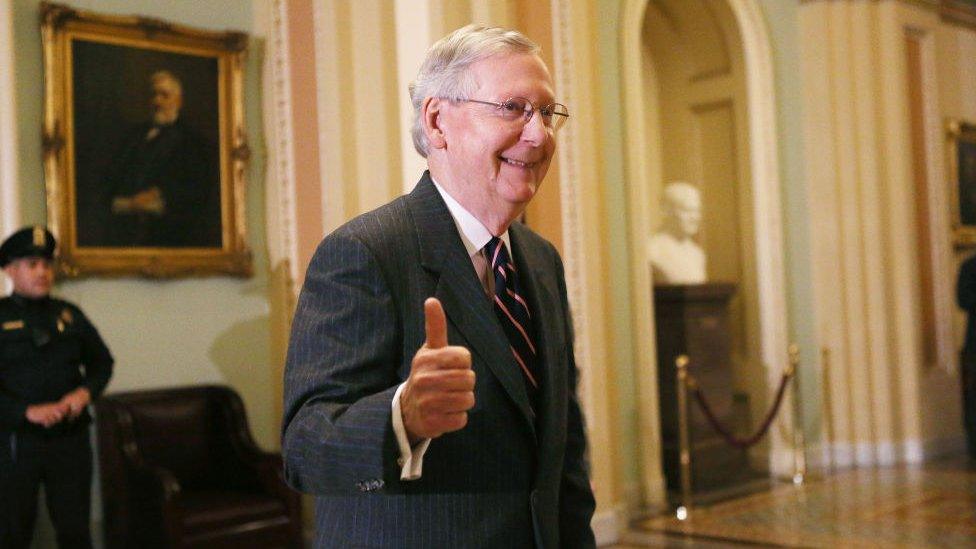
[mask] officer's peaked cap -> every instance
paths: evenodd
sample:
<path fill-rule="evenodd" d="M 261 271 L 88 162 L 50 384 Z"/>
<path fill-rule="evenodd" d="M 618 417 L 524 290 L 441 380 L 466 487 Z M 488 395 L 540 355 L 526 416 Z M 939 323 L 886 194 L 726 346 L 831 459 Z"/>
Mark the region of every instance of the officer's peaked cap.
<path fill-rule="evenodd" d="M 36 225 L 22 228 L 11 235 L 0 245 L 0 267 L 5 267 L 14 260 L 27 257 L 41 257 L 52 260 L 56 246 L 56 241 L 52 233 L 43 226 Z"/>

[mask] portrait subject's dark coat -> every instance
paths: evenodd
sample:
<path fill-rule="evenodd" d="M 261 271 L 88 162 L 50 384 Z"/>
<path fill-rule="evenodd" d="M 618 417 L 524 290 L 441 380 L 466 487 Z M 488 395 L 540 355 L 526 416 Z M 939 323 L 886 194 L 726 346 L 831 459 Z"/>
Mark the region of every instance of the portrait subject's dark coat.
<path fill-rule="evenodd" d="M 297 489 L 317 495 L 316 547 L 590 547 L 595 544 L 590 526 L 594 503 L 584 462 L 584 426 L 576 396 L 577 373 L 573 353 L 573 334 L 561 261 L 554 247 L 518 222 L 510 227 L 513 256 L 535 321 L 542 372 L 537 416 L 531 408 L 521 373 L 443 199 L 426 173 L 412 193 L 351 221 L 323 240 L 310 263 L 294 320 L 285 375 L 285 408 L 283 450 L 287 480 Z M 433 440 L 425 454 L 421 479 L 400 481 L 399 453 L 391 423 L 391 402 L 397 386 L 409 376 L 412 358 L 425 339 L 423 301 L 432 296 L 441 300 L 448 322 L 448 343 L 470 349 L 476 376 L 475 403 L 464 428 Z"/>
<path fill-rule="evenodd" d="M 103 203 L 108 218 L 105 224 L 107 245 L 113 246 L 187 247 L 221 247 L 220 189 L 218 160 L 213 146 L 179 118 L 174 124 L 158 126 L 156 135 L 150 139 L 146 138 L 152 128 L 152 124 L 141 125 L 130 132 L 118 157 L 113 160 L 106 179 L 107 198 Z M 113 213 L 111 209 L 112 201 L 118 197 L 127 197 L 155 187 L 159 189 L 165 204 L 163 214 L 141 213 Z"/>

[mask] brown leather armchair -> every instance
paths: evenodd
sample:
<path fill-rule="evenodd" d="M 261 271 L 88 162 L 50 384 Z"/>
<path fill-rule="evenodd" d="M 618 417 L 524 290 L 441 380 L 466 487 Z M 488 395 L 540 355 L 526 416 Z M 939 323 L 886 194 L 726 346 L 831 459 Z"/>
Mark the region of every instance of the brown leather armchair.
<path fill-rule="evenodd" d="M 169 389 L 118 393 L 103 396 L 96 404 L 99 456 L 106 542 L 107 548 L 204 547 L 208 549 L 258 547 L 301 547 L 300 497 L 283 482 L 281 456 L 261 451 L 251 437 L 241 399 L 232 389 L 220 386 L 195 386 Z"/>

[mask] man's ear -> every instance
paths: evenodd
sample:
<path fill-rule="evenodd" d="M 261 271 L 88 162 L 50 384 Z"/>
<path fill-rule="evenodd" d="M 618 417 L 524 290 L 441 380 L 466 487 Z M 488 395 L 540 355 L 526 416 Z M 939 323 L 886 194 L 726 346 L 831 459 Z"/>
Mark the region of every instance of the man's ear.
<path fill-rule="evenodd" d="M 423 128 L 432 149 L 441 149 L 446 146 L 446 142 L 442 125 L 442 108 L 445 103 L 444 99 L 432 97 L 428 97 L 424 101 L 421 108 L 421 117 Z"/>

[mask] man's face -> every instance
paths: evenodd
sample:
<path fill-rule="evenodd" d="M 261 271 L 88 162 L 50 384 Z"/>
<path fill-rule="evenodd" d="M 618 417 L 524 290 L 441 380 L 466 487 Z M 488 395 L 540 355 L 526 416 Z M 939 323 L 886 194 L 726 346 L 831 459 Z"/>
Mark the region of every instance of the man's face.
<path fill-rule="evenodd" d="M 27 298 L 41 298 L 47 296 L 50 292 L 54 278 L 51 260 L 41 257 L 27 257 L 14 260 L 3 268 L 13 283 L 14 292 Z"/>
<path fill-rule="evenodd" d="M 682 235 L 689 237 L 695 236 L 699 230 L 701 222 L 701 200 L 699 194 L 695 192 L 684 192 L 675 194 L 673 205 L 673 214 L 678 228 Z"/>
<path fill-rule="evenodd" d="M 158 78 L 152 84 L 152 106 L 154 122 L 158 124 L 169 124 L 177 119 L 182 102 L 181 94 L 174 82 L 167 78 Z"/>
<path fill-rule="evenodd" d="M 541 115 L 536 113 L 527 123 L 512 123 L 499 117 L 494 106 L 458 101 L 445 107 L 443 123 L 445 131 L 445 156 L 457 190 L 482 207 L 499 212 L 510 211 L 513 206 L 521 208 L 534 196 L 546 174 L 555 149 L 554 133 L 544 125 Z M 478 86 L 471 99 L 502 103 L 511 97 L 523 97 L 537 107 L 551 104 L 554 100 L 552 80 L 540 57 L 530 54 L 500 54 L 475 63 L 468 69 Z"/>

